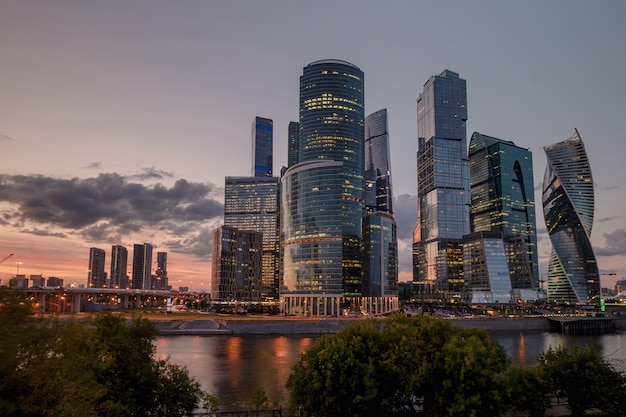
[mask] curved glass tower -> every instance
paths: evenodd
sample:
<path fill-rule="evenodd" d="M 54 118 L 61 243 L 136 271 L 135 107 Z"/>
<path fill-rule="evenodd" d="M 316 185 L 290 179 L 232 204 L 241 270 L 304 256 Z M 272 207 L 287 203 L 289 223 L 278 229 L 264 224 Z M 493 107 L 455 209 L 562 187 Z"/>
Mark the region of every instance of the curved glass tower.
<path fill-rule="evenodd" d="M 287 170 L 281 181 L 281 224 L 283 263 L 281 286 L 281 296 L 288 312 L 296 314 L 337 314 L 341 297 L 361 296 L 361 220 L 364 214 L 364 91 L 363 72 L 353 64 L 337 60 L 322 60 L 306 65 L 300 78 L 300 114 L 298 138 L 298 162 Z"/>
<path fill-rule="evenodd" d="M 542 199 L 545 222 L 553 247 L 548 268 L 548 300 L 588 303 L 599 297 L 601 289 L 597 263 L 590 240 L 594 214 L 594 193 L 592 176 L 589 161 L 581 137 L 576 129 L 574 135 L 565 141 L 544 147 L 547 158 L 547 164 L 544 178 Z"/>

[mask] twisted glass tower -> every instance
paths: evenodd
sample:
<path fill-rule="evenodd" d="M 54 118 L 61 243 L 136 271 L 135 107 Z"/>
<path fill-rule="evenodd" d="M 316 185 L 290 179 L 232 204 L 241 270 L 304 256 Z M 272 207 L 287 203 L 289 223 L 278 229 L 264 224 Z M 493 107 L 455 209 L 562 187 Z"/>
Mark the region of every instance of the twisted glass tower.
<path fill-rule="evenodd" d="M 601 289 L 597 263 L 590 240 L 594 214 L 594 193 L 592 176 L 589 161 L 581 137 L 576 129 L 574 135 L 565 141 L 544 147 L 547 158 L 547 164 L 544 178 L 542 199 L 545 222 L 553 247 L 548 268 L 548 300 L 587 303 L 599 297 Z"/>

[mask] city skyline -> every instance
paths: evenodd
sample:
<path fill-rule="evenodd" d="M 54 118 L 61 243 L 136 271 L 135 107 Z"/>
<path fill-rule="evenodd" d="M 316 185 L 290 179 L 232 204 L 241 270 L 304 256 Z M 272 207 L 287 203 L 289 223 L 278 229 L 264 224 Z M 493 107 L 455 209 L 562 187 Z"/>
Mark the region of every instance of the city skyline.
<path fill-rule="evenodd" d="M 467 7 L 433 4 L 362 5 L 349 1 L 334 6 L 330 15 L 323 6 L 271 1 L 264 5 L 194 4 L 175 6 L 167 2 L 86 4 L 29 0 L 0 5 L 0 52 L 5 76 L 0 82 L 0 259 L 13 252 L 10 262 L 0 265 L 0 278 L 4 284 L 20 265 L 20 273 L 60 277 L 67 284 L 86 283 L 89 247 L 105 248 L 148 241 L 159 251 L 167 251 L 170 285 L 209 289 L 212 231 L 223 222 L 223 177 L 249 175 L 250 123 L 257 115 L 273 120 L 275 176 L 287 164 L 288 122 L 298 120 L 298 78 L 304 65 L 319 59 L 342 59 L 360 67 L 365 77 L 365 115 L 386 107 L 388 115 L 395 215 L 398 225 L 400 281 L 411 280 L 411 239 L 417 216 L 415 157 L 417 150 L 416 101 L 426 79 L 447 69 L 457 72 L 467 81 L 468 120 L 467 135 L 485 131 L 532 151 L 536 202 L 546 164 L 543 146 L 557 142 L 577 128 L 583 136 L 594 176 L 596 205 L 592 241 L 601 274 L 603 286 L 626 275 L 626 229 L 623 157 L 626 153 L 626 136 L 619 123 L 626 89 L 619 71 L 626 62 L 621 50 L 626 38 L 626 30 L 619 20 L 626 10 L 623 3 L 566 2 L 507 4 L 479 1 Z M 546 276 L 551 247 L 541 213 L 536 211 L 540 276 Z M 320 31 L 303 31 L 297 23 L 301 15 L 320 24 Z M 446 32 L 437 29 L 446 18 Z"/>

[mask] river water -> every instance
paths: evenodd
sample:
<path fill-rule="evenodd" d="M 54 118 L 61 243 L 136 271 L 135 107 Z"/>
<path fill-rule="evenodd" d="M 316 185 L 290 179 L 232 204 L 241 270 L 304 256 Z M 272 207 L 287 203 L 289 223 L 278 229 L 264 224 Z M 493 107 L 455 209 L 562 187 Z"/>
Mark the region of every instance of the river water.
<path fill-rule="evenodd" d="M 158 357 L 165 358 L 169 356 L 172 363 L 187 367 L 191 376 L 197 379 L 201 384 L 203 389 L 217 395 L 220 399 L 222 411 L 243 410 L 245 401 L 251 397 L 255 389 L 263 388 L 274 406 L 287 405 L 287 392 L 284 386 L 289 375 L 291 366 L 298 360 L 300 354 L 317 341 L 317 336 L 231 335 L 229 336 L 180 336 L 158 337 L 155 343 Z M 506 350 L 514 364 L 527 366 L 535 364 L 537 355 L 551 346 L 591 346 L 621 371 L 626 372 L 626 333 L 595 336 L 577 336 L 538 331 L 499 331 L 490 333 Z"/>

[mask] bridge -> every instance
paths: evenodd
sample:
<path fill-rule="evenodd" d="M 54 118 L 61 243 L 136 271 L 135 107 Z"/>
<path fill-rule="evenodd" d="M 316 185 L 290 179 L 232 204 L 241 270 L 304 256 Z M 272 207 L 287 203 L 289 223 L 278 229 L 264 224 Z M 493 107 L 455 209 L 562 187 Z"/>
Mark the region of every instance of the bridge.
<path fill-rule="evenodd" d="M 165 290 L 147 290 L 103 288 L 31 288 L 24 290 L 29 298 L 34 302 L 37 310 L 42 313 L 72 313 L 96 311 L 158 307 L 166 307 L 168 298 L 172 297 L 171 291 Z"/>
<path fill-rule="evenodd" d="M 593 316 L 555 316 L 553 317 L 546 317 L 549 319 L 551 331 L 567 334 L 582 335 L 593 335 L 610 333 L 614 333 L 616 329 L 614 318 Z"/>

